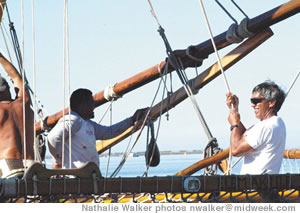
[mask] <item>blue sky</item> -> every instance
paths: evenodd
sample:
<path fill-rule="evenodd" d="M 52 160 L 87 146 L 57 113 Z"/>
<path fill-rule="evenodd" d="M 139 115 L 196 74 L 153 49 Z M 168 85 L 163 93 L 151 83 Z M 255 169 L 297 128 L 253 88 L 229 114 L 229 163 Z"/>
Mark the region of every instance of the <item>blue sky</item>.
<path fill-rule="evenodd" d="M 70 58 L 71 78 L 70 82 L 71 92 L 79 87 L 90 88 L 95 94 L 108 86 L 128 78 L 166 59 L 165 47 L 157 31 L 157 25 L 151 14 L 147 0 L 132 0 L 128 1 L 118 0 L 103 1 L 95 0 L 71 0 L 69 4 Z M 252 88 L 263 81 L 269 79 L 273 80 L 287 90 L 300 68 L 299 52 L 300 46 L 300 31 L 299 27 L 300 15 L 297 15 L 272 27 L 274 36 L 240 62 L 228 70 L 226 74 L 232 92 L 238 95 L 240 99 L 240 110 L 243 123 L 247 126 L 257 122 L 249 101 Z M 46 1 L 35 1 L 36 57 L 36 89 L 38 97 L 50 115 L 60 111 L 63 107 L 63 17 L 64 13 L 62 0 L 56 0 Z M 199 1 L 153 0 L 152 4 L 173 49 L 184 49 L 191 45 L 198 44 L 209 38 L 202 14 Z M 188 99 L 170 112 L 170 121 L 163 117 L 158 140 L 160 150 L 184 150 L 203 149 L 208 140 L 189 100 Z M 228 110 L 225 104 L 225 98 L 226 88 L 222 78 L 220 76 L 197 93 L 196 99 L 214 137 L 216 137 L 221 147 L 226 149 L 229 145 L 229 125 L 227 121 Z M 154 96 L 159 81 L 157 80 L 145 86 L 126 95 L 113 104 L 113 123 L 133 114 L 136 109 L 149 106 Z M 285 120 L 287 128 L 287 148 L 299 148 L 298 135 L 300 128 L 299 110 L 300 104 L 298 93 L 300 89 L 300 79 L 292 90 L 279 114 Z M 25 1 L 25 67 L 30 84 L 33 88 L 32 57 L 32 38 L 31 1 Z M 214 35 L 225 32 L 232 22 L 214 1 L 204 0 L 204 2 Z M 274 1 L 268 0 L 262 1 L 255 0 L 251 1 L 236 1 L 243 8 L 250 18 L 278 6 L 286 1 L 278 0 Z M 11 17 L 14 23 L 21 43 L 21 0 L 7 0 Z M 228 8 L 239 22 L 243 17 L 233 6 L 229 0 L 223 0 L 224 5 Z M 213 53 L 197 71 L 201 72 L 217 60 Z M 96 116 L 95 121 L 100 120 L 108 104 L 95 109 Z M 136 147 L 135 151 L 141 151 L 145 149 L 145 132 Z M 175 90 L 181 86 L 176 75 L 173 75 L 173 89 Z M 122 151 L 129 141 L 125 140 L 112 151 Z M 219 52 L 221 57 L 231 50 L 235 44 Z M 189 78 L 195 77 L 195 69 L 187 69 Z M 7 30 L 7 17 L 5 13 L 3 20 Z M 1 48 L 5 49 L 2 37 L 0 41 Z M 102 123 L 109 124 L 109 115 Z"/>

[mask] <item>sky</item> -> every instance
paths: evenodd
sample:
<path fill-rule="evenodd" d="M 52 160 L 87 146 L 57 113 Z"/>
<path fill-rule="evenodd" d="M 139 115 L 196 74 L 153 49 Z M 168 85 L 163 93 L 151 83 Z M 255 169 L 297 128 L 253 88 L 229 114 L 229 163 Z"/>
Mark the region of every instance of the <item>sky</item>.
<path fill-rule="evenodd" d="M 73 0 L 68 2 L 69 49 L 70 63 L 70 84 L 71 92 L 78 88 L 88 88 L 94 93 L 100 92 L 108 86 L 124 80 L 166 59 L 166 52 L 164 44 L 157 31 L 158 25 L 150 12 L 150 8 L 147 0 L 112 0 L 108 1 L 90 0 Z M 21 46 L 24 40 L 25 70 L 31 87 L 35 89 L 38 98 L 43 105 L 46 115 L 51 115 L 63 109 L 64 95 L 63 87 L 64 17 L 64 1 L 60 0 L 42 1 L 34 1 L 35 45 L 35 57 L 33 57 L 32 1 L 25 1 L 24 12 L 24 34 L 22 31 L 21 0 L 8 0 L 8 7 L 12 21 L 14 22 Z M 241 119 L 246 127 L 258 122 L 249 101 L 253 87 L 266 80 L 273 80 L 287 90 L 300 70 L 299 50 L 300 46 L 300 15 L 299 14 L 273 26 L 274 36 L 239 62 L 225 73 L 232 93 L 236 94 L 240 100 L 240 109 Z M 209 36 L 202 13 L 199 2 L 195 0 L 185 1 L 173 0 L 151 1 L 159 21 L 165 32 L 173 50 L 186 48 L 191 45 L 195 45 L 207 40 Z M 189 100 L 186 101 L 172 109 L 168 120 L 163 115 L 157 141 L 160 150 L 198 150 L 204 148 L 208 140 Z M 197 102 L 213 135 L 217 140 L 221 148 L 228 148 L 230 132 L 227 119 L 228 109 L 225 103 L 225 95 L 227 91 L 222 76 L 219 77 L 200 90 L 196 97 Z M 126 95 L 112 104 L 112 123 L 117 122 L 132 115 L 136 109 L 151 106 L 159 81 L 157 80 Z M 299 148 L 298 132 L 300 131 L 299 101 L 300 79 L 294 85 L 279 114 L 285 121 L 287 128 L 287 148 Z M 223 33 L 233 22 L 213 0 L 203 0 L 214 36 Z M 286 2 L 282 0 L 261 0 L 246 1 L 236 0 L 250 18 L 272 9 Z M 222 0 L 224 5 L 239 22 L 244 17 L 229 0 Z M 212 53 L 198 70 L 199 74 L 211 65 L 216 62 L 216 55 Z M 145 130 L 133 151 L 144 151 L 146 146 L 146 132 Z M 113 152 L 122 152 L 128 144 L 136 138 L 135 134 L 132 139 L 126 139 L 112 149 Z M 108 103 L 95 109 L 95 121 L 99 121 L 107 108 Z M 181 85 L 176 74 L 173 74 L 173 91 L 177 90 Z M 232 45 L 218 52 L 222 57 L 237 45 Z M 195 69 L 186 69 L 189 78 L 195 77 Z M 4 13 L 3 26 L 8 31 L 7 13 Z M 109 125 L 110 119 L 109 113 L 100 124 Z M 0 46 L 7 54 L 3 37 L 0 38 Z M 33 70 L 33 62 L 34 58 L 36 63 L 35 76 Z M 68 92 L 65 92 L 65 103 L 67 104 Z M 67 80 L 64 87 L 70 87 Z M 155 103 L 160 100 L 161 92 L 157 99 Z M 2 69 L 0 73 L 5 76 Z M 34 75 L 36 80 L 34 87 Z M 155 125 L 157 131 L 157 121 Z"/>

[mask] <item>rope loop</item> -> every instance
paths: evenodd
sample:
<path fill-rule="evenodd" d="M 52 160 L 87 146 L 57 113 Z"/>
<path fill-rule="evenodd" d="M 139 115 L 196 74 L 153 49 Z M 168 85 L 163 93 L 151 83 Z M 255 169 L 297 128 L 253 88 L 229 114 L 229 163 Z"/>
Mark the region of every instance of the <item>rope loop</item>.
<path fill-rule="evenodd" d="M 240 23 L 237 29 L 237 31 L 238 35 L 242 38 L 246 38 L 254 36 L 254 33 L 250 32 L 248 29 L 248 24 L 249 20 L 248 18 L 244 18 Z"/>
<path fill-rule="evenodd" d="M 230 25 L 230 26 L 226 33 L 226 40 L 231 43 L 239 43 L 244 39 L 240 37 L 237 32 L 238 26 L 237 24 L 234 24 Z"/>
<path fill-rule="evenodd" d="M 112 85 L 110 85 L 105 88 L 104 93 L 104 98 L 108 101 L 114 101 L 121 97 L 123 97 L 119 95 L 114 92 L 114 87 L 116 84 Z"/>

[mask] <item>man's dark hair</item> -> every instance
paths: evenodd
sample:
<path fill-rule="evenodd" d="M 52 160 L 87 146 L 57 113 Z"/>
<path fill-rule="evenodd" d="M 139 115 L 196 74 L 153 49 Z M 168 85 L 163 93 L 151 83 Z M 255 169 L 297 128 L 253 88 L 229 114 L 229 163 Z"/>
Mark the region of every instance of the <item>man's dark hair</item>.
<path fill-rule="evenodd" d="M 88 101 L 90 96 L 92 95 L 92 92 L 90 90 L 81 88 L 74 91 L 71 96 L 70 101 L 71 110 L 77 112 L 79 106 L 83 103 Z"/>
<path fill-rule="evenodd" d="M 275 83 L 272 81 L 266 81 L 258 85 L 253 89 L 252 93 L 257 92 L 259 92 L 265 99 L 269 101 L 276 100 L 275 106 L 274 107 L 274 111 L 277 113 L 280 109 L 285 99 L 286 95 L 284 91 Z"/>

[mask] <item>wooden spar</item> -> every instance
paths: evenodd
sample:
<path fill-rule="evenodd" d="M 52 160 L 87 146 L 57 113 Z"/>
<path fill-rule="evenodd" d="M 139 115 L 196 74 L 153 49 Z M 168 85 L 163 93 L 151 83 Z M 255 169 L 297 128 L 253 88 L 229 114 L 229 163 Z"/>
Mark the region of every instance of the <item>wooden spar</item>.
<path fill-rule="evenodd" d="M 211 157 L 206 158 L 195 163 L 189 167 L 175 174 L 174 175 L 174 176 L 185 175 L 189 175 L 193 174 L 198 171 L 202 169 L 211 165 L 216 164 L 227 158 L 228 158 L 229 154 L 229 148 L 227 148 L 227 149 Z"/>
<path fill-rule="evenodd" d="M 293 159 L 300 159 L 300 150 L 298 149 L 286 149 L 284 152 L 284 158 Z"/>
<path fill-rule="evenodd" d="M 230 53 L 223 57 L 221 61 L 224 69 L 224 71 L 228 69 L 269 38 L 273 35 L 272 30 L 267 30 L 260 33 L 247 40 L 234 49 Z M 184 88 L 182 87 L 161 102 L 157 104 L 151 109 L 150 114 L 150 118 L 156 119 L 159 115 L 164 113 L 168 110 L 174 107 L 188 97 L 186 93 Z M 221 70 L 218 64 L 218 62 L 203 72 L 198 76 L 190 81 L 193 86 L 193 90 L 198 90 L 207 84 L 221 74 Z M 107 140 L 98 141 L 96 145 L 98 153 L 100 154 L 127 137 L 137 130 L 141 126 L 136 126 L 136 128 L 131 127 L 121 135 L 116 138 L 111 139 Z"/>
<path fill-rule="evenodd" d="M 147 83 L 156 79 L 160 76 L 160 70 L 162 70 L 165 65 L 166 62 L 162 61 L 161 63 L 154 66 L 142 72 L 137 74 L 132 77 L 125 80 L 114 85 L 114 92 L 119 95 L 121 96 L 126 93 L 131 91 Z M 63 111 L 60 111 L 53 115 L 49 116 L 46 120 L 47 123 L 46 126 L 53 126 L 63 115 Z M 104 97 L 104 90 L 97 93 L 94 95 L 95 107 L 97 107 L 107 102 L 107 101 Z M 41 133 L 43 131 L 41 128 L 41 124 L 39 121 L 36 125 L 36 130 L 37 134 Z M 67 114 L 68 110 L 66 107 L 65 111 Z"/>
<path fill-rule="evenodd" d="M 282 5 L 258 16 L 249 20 L 248 27 L 251 32 L 258 32 L 295 14 L 300 12 L 300 0 L 293 0 Z M 114 84 L 114 89 L 115 93 L 121 96 L 131 91 L 156 79 L 159 78 L 160 74 L 158 67 L 163 68 L 166 62 L 162 61 L 160 65 L 156 65 L 128 79 L 118 83 Z M 214 52 L 211 40 L 208 40 L 204 42 L 197 45 L 191 46 L 187 49 L 183 50 L 177 50 L 173 53 L 182 60 L 184 68 L 191 67 L 199 66 L 203 63 L 197 62 L 189 57 L 186 52 L 189 50 L 189 54 L 197 58 L 204 59 L 208 57 L 208 55 Z M 226 32 L 220 34 L 214 38 L 216 43 L 217 49 L 221 49 L 231 44 L 226 39 Z M 63 110 L 57 113 L 48 117 L 45 121 L 45 126 L 51 126 L 55 125 L 58 120 L 63 116 Z M 107 101 L 104 97 L 104 90 L 94 95 L 95 105 L 97 107 L 107 102 Z M 41 128 L 41 122 L 37 122 L 35 127 L 37 134 L 41 133 L 43 131 Z M 174 67 L 169 66 L 168 72 L 174 71 Z M 69 111 L 65 108 L 65 112 Z"/>
<path fill-rule="evenodd" d="M 213 156 L 199 161 L 195 163 L 189 167 L 175 174 L 175 176 L 182 175 L 191 175 L 200 170 L 204 168 L 220 162 L 228 158 L 229 154 L 229 148 L 227 148 L 227 149 Z M 293 159 L 300 159 L 300 150 L 296 149 L 286 149 L 283 156 L 284 158 Z"/>
<path fill-rule="evenodd" d="M 300 12 L 300 0 L 292 0 L 275 8 L 251 19 L 249 19 L 248 24 L 248 30 L 251 32 L 256 33 L 279 22 L 292 16 Z M 214 51 L 212 44 L 211 46 L 211 41 L 209 38 L 208 40 L 200 44 L 193 46 L 190 47 L 190 51 L 191 55 L 196 55 L 200 54 L 199 51 L 208 55 Z M 223 48 L 231 44 L 226 40 L 226 35 L 227 31 L 224 32 L 214 37 L 215 42 L 218 50 L 219 49 Z M 182 50 L 178 55 L 183 55 L 185 51 Z"/>

